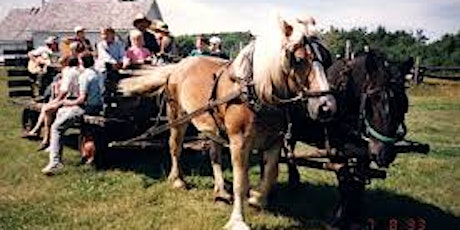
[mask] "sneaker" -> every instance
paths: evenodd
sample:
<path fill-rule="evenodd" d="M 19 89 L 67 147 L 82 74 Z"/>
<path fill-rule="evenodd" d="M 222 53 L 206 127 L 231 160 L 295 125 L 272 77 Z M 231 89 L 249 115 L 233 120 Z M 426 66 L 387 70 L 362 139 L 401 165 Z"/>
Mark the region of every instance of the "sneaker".
<path fill-rule="evenodd" d="M 42 173 L 49 176 L 52 175 L 53 175 L 58 171 L 64 167 L 65 166 L 61 163 L 49 163 L 46 167 L 42 169 Z"/>

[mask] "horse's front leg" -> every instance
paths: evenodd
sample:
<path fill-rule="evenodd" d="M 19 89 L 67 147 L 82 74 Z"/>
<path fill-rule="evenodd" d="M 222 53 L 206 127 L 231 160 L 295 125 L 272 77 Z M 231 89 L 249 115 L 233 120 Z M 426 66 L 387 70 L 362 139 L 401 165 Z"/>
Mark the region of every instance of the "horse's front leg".
<path fill-rule="evenodd" d="M 300 175 L 297 167 L 295 163 L 295 156 L 294 151 L 296 143 L 296 141 L 289 141 L 284 149 L 285 156 L 287 160 L 288 172 L 288 183 L 289 187 L 294 189 L 298 187 L 300 183 Z"/>
<path fill-rule="evenodd" d="M 222 147 L 219 143 L 213 142 L 211 146 L 210 153 L 210 155 L 212 166 L 214 178 L 214 197 L 215 201 L 223 201 L 227 203 L 231 203 L 232 201 L 232 197 L 225 189 L 225 183 L 222 171 Z"/>
<path fill-rule="evenodd" d="M 234 230 L 250 230 L 249 226 L 244 222 L 243 209 L 243 202 L 245 197 L 247 196 L 249 184 L 248 171 L 248 165 L 250 149 L 249 142 L 251 140 L 247 140 L 241 132 L 238 132 L 232 135 L 229 135 L 230 143 L 231 158 L 232 162 L 233 170 L 233 186 L 234 200 L 232 213 L 230 219 L 224 227 L 225 229 Z"/>
<path fill-rule="evenodd" d="M 267 197 L 273 186 L 276 183 L 278 174 L 278 165 L 281 148 L 281 142 L 278 141 L 268 150 L 262 153 L 263 161 L 264 165 L 263 176 L 259 186 L 257 190 L 251 190 L 250 197 L 248 201 L 250 205 L 257 207 L 264 207 L 267 203 Z"/>

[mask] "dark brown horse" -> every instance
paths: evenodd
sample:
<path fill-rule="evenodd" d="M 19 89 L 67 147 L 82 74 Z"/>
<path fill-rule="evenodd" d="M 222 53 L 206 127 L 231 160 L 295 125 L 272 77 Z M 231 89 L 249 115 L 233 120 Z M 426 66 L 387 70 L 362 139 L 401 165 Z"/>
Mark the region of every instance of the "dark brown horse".
<path fill-rule="evenodd" d="M 358 157 L 361 167 L 369 167 L 370 162 L 375 161 L 379 167 L 387 167 L 394 161 L 396 154 L 394 146 L 395 142 L 403 138 L 405 134 L 404 118 L 408 108 L 408 99 L 405 92 L 404 79 L 406 73 L 408 73 L 413 64 L 413 59 L 408 60 L 399 66 L 389 65 L 387 60 L 380 53 L 370 52 L 359 56 L 352 60 L 338 60 L 327 71 L 327 77 L 332 89 L 336 92 L 335 96 L 337 101 L 337 111 L 335 119 L 327 125 L 329 132 L 328 138 L 332 147 L 337 149 L 343 153 L 330 159 L 334 162 L 346 163 L 349 157 Z M 346 167 L 337 172 L 341 197 L 336 213 L 335 226 L 347 229 L 359 219 L 359 211 L 360 199 L 363 194 L 366 179 L 362 178 L 358 180 L 353 179 Z M 294 119 L 293 141 L 301 141 L 324 148 L 325 135 L 318 135 L 325 125 L 300 117 Z M 298 173 L 296 167 L 289 163 L 290 183 L 298 183 Z M 360 157 L 351 149 L 362 149 Z M 303 130 L 302 127 L 310 127 Z"/>

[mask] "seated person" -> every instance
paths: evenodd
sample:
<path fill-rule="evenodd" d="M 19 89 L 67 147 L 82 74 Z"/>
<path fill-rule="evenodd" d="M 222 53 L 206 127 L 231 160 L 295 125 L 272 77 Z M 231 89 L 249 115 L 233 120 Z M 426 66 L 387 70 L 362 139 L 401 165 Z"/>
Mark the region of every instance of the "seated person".
<path fill-rule="evenodd" d="M 135 18 L 133 22 L 133 26 L 143 34 L 144 47 L 148 49 L 152 54 L 157 54 L 160 50 L 159 44 L 157 42 L 154 35 L 151 31 L 148 30 L 152 23 L 144 14 L 140 13 L 135 16 Z M 127 48 L 131 46 L 131 40 L 128 36 L 127 42 L 128 40 Z"/>
<path fill-rule="evenodd" d="M 57 37 L 49 36 L 45 41 L 45 45 L 37 48 L 33 50 L 28 53 L 29 61 L 27 68 L 29 72 L 29 77 L 32 83 L 32 90 L 35 97 L 43 95 L 43 93 L 46 87 L 50 82 L 50 79 L 45 79 L 45 75 L 47 78 L 49 73 L 48 68 L 51 64 L 56 62 L 59 56 L 58 51 Z"/>
<path fill-rule="evenodd" d="M 206 49 L 206 40 L 203 35 L 198 35 L 195 40 L 195 49 L 190 52 L 189 56 L 196 56 L 205 55 L 209 55 L 209 53 Z"/>
<path fill-rule="evenodd" d="M 78 58 L 74 57 L 66 57 L 61 59 L 61 65 L 63 66 L 62 73 L 56 77 L 55 82 L 52 83 L 52 96 L 51 100 L 47 103 L 42 105 L 40 114 L 37 122 L 33 129 L 23 135 L 23 137 L 34 137 L 38 136 L 38 131 L 44 122 L 44 134 L 42 142 L 41 142 L 38 150 L 40 151 L 45 149 L 49 144 L 49 129 L 55 114 L 59 107 L 61 107 L 64 98 L 75 98 L 78 91 L 78 77 L 80 73 L 78 69 L 79 63 Z"/>
<path fill-rule="evenodd" d="M 80 26 L 77 26 L 74 28 L 75 36 L 73 39 L 73 42 L 77 42 L 81 48 L 82 49 L 81 52 L 93 52 L 93 49 L 90 41 L 86 37 L 85 28 L 84 28 Z"/>
<path fill-rule="evenodd" d="M 123 43 L 115 38 L 115 30 L 109 27 L 108 28 L 104 28 L 100 30 L 102 40 L 97 44 L 97 55 L 96 68 L 99 72 L 104 73 L 106 72 L 106 63 L 112 64 L 118 70 L 122 65 L 123 58 L 125 55 L 125 47 Z"/>
<path fill-rule="evenodd" d="M 152 28 L 155 34 L 156 39 L 158 44 L 159 44 L 159 52 L 155 55 L 159 58 L 163 59 L 163 61 L 168 62 L 172 62 L 171 58 L 176 55 L 177 55 L 177 49 L 174 41 L 174 37 L 170 34 L 169 28 L 167 24 L 161 21 L 157 21 L 153 26 Z"/>
<path fill-rule="evenodd" d="M 216 36 L 214 36 L 209 39 L 210 47 L 210 56 L 213 56 L 218 57 L 224 59 L 229 59 L 229 57 L 221 50 L 222 42 L 220 38 Z"/>
<path fill-rule="evenodd" d="M 69 98 L 62 101 L 62 108 L 59 108 L 54 122 L 51 127 L 51 132 L 49 154 L 49 162 L 47 166 L 41 170 L 43 174 L 50 175 L 63 168 L 62 159 L 62 136 L 66 130 L 70 127 L 77 121 L 82 118 L 83 114 L 97 114 L 102 108 L 102 98 L 100 84 L 101 75 L 94 69 L 94 59 L 90 54 L 86 54 L 81 58 L 84 69 L 83 73 L 79 75 L 78 97 L 74 99 Z"/>
<path fill-rule="evenodd" d="M 123 68 L 127 68 L 130 66 L 138 64 L 143 64 L 147 60 L 150 58 L 150 52 L 147 48 L 143 47 L 143 38 L 142 34 L 143 33 L 138 30 L 131 30 L 130 33 L 131 45 L 126 52 L 125 56 L 123 60 Z"/>

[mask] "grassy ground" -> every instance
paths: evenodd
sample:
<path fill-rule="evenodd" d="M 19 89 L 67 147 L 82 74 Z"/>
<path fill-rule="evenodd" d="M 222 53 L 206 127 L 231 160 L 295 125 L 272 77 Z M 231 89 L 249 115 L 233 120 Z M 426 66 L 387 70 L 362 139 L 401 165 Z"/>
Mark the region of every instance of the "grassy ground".
<path fill-rule="evenodd" d="M 225 223 L 232 207 L 221 204 L 214 204 L 212 198 L 212 179 L 207 159 L 199 154 L 184 156 L 188 176 L 187 180 L 192 188 L 188 191 L 173 191 L 165 181 L 164 171 L 160 159 L 161 151 L 146 153 L 124 153 L 136 160 L 110 170 L 96 171 L 89 167 L 75 166 L 79 159 L 76 151 L 67 147 L 64 154 L 66 166 L 62 173 L 52 178 L 41 175 L 40 170 L 47 162 L 47 154 L 33 152 L 39 143 L 18 138 L 20 109 L 7 103 L 5 78 L 0 80 L 0 229 L 185 229 L 189 230 L 220 229 Z M 409 154 L 400 156 L 390 169 L 388 179 L 384 181 L 374 181 L 366 194 L 365 215 L 375 222 L 377 229 L 388 229 L 388 224 L 393 217 L 406 230 L 412 219 L 419 225 L 424 221 L 428 229 L 457 229 L 460 225 L 460 164 L 460 85 L 444 85 L 437 83 L 431 83 L 410 89 L 411 108 L 408 118 L 409 135 L 410 139 L 430 143 L 432 150 L 428 156 Z M 325 229 L 324 224 L 338 198 L 333 174 L 309 169 L 301 169 L 303 186 L 295 191 L 286 189 L 286 169 L 283 165 L 278 185 L 273 195 L 272 204 L 266 210 L 260 211 L 247 208 L 247 218 L 253 229 Z M 253 182 L 259 176 L 255 167 L 250 169 Z M 227 178 L 231 179 L 230 169 L 226 169 Z"/>

